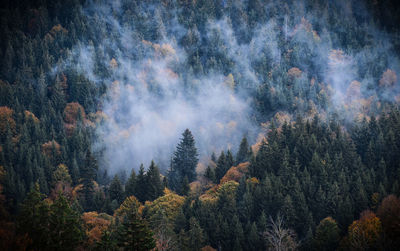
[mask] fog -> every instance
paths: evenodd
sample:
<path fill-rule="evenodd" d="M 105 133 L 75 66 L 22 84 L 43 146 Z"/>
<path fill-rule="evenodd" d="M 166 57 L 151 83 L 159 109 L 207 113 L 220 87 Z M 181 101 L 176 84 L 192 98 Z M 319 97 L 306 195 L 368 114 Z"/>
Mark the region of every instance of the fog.
<path fill-rule="evenodd" d="M 139 19 L 124 20 L 125 7 L 119 0 L 100 3 L 90 3 L 83 11 L 90 22 L 99 26 L 99 34 L 95 34 L 98 40 L 76 45 L 62 68 L 73 68 L 94 83 L 107 85 L 107 94 L 101 98 L 101 108 L 105 119 L 96 129 L 99 141 L 94 146 L 96 151 L 103 150 L 103 164 L 111 173 L 138 167 L 142 162 L 146 167 L 153 158 L 165 172 L 168 168 L 171 156 L 185 128 L 189 128 L 193 133 L 201 159 L 229 148 L 235 153 L 242 137 L 246 135 L 252 144 L 256 142 L 258 133 L 265 133 L 265 129 L 260 124 L 269 120 L 277 112 L 287 112 L 281 104 L 289 101 L 289 94 L 298 96 L 295 114 L 311 118 L 310 101 L 315 102 L 315 108 L 319 114 L 339 113 L 341 118 L 352 121 L 356 114 L 371 112 L 360 104 L 369 100 L 380 99 L 392 102 L 399 90 L 397 78 L 390 90 L 384 88 L 377 93 L 377 83 L 379 79 L 371 74 L 373 63 L 383 55 L 390 59 L 380 63 L 379 73 L 392 68 L 394 76 L 399 70 L 398 57 L 391 54 L 392 47 L 385 33 L 366 22 L 359 32 L 370 38 L 369 45 L 362 48 L 342 48 L 338 38 L 328 28 L 329 18 L 325 7 L 307 13 L 304 6 L 299 0 L 294 16 L 288 16 L 283 9 L 280 20 L 269 18 L 256 24 L 254 28 L 244 27 L 234 29 L 231 18 L 224 15 L 219 19 L 207 19 L 203 27 L 185 27 L 178 19 L 179 7 L 166 11 L 163 5 L 138 4 L 142 12 Z M 268 86 L 280 102 L 268 116 L 260 116 L 254 96 L 263 86 Z M 214 67 L 194 69 L 188 63 L 198 59 L 200 66 L 214 63 L 212 58 L 205 63 L 203 58 L 187 54 L 193 47 L 218 54 L 224 60 L 226 67 Z M 343 9 L 346 22 L 353 22 L 352 12 L 369 17 L 362 6 L 355 11 L 351 5 L 341 3 L 336 6 Z M 301 74 L 291 79 L 289 72 L 294 66 Z M 140 33 L 144 26 L 152 28 L 147 38 Z M 318 103 L 324 94 L 327 98 L 327 105 Z M 278 6 L 265 5 L 266 12 Z M 240 31 L 248 39 L 238 39 Z M 204 41 L 208 41 L 208 47 L 203 48 Z M 289 87 L 286 81 L 293 82 Z"/>

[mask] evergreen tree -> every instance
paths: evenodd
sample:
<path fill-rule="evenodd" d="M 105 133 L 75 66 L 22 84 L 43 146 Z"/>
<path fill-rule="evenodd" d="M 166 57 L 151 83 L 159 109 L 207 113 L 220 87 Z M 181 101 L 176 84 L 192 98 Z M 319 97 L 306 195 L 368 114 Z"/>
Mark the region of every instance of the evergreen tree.
<path fill-rule="evenodd" d="M 60 195 L 56 200 L 50 207 L 49 223 L 49 227 L 48 246 L 49 250 L 73 250 L 81 244 L 84 238 L 84 230 L 83 232 L 80 216 L 77 212 L 73 210 L 64 196 Z"/>
<path fill-rule="evenodd" d="M 155 241 L 153 238 L 153 233 L 149 228 L 146 222 L 142 219 L 140 217 L 137 212 L 133 210 L 129 210 L 125 216 L 120 226 L 117 231 L 117 238 L 118 242 L 117 245 L 125 250 L 141 251 L 148 250 L 155 248 Z"/>
<path fill-rule="evenodd" d="M 110 199 L 111 201 L 116 200 L 118 204 L 121 204 L 123 200 L 123 191 L 121 183 L 118 176 L 116 174 L 111 182 L 109 189 Z"/>
<path fill-rule="evenodd" d="M 182 182 L 181 189 L 179 193 L 180 194 L 186 196 L 189 194 L 190 189 L 189 182 L 187 176 L 185 176 Z"/>
<path fill-rule="evenodd" d="M 239 146 L 239 148 L 238 152 L 236 156 L 236 165 L 242 162 L 248 161 L 250 156 L 249 145 L 246 137 L 243 137 L 243 138 Z"/>
<path fill-rule="evenodd" d="M 146 201 L 147 197 L 147 180 L 143 164 L 141 164 L 137 178 L 135 189 L 135 197 L 141 202 L 142 202 Z"/>
<path fill-rule="evenodd" d="M 190 251 L 191 250 L 200 250 L 203 245 L 204 241 L 203 230 L 200 226 L 198 221 L 193 217 L 192 216 L 189 220 L 189 221 L 188 242 Z"/>
<path fill-rule="evenodd" d="M 171 169 L 168 174 L 168 179 L 169 185 L 173 190 L 180 191 L 185 177 L 186 176 L 189 182 L 189 183 L 195 180 L 196 176 L 196 168 L 198 161 L 198 155 L 194 139 L 190 130 L 186 129 L 182 135 L 183 137 L 177 147 L 174 153 L 173 158 L 171 164 Z"/>
<path fill-rule="evenodd" d="M 133 168 L 125 186 L 125 196 L 127 197 L 131 196 L 135 194 L 136 180 L 137 182 L 136 174 L 134 169 Z"/>
<path fill-rule="evenodd" d="M 205 172 L 204 176 L 211 181 L 211 182 L 216 183 L 216 180 L 215 169 L 214 169 L 209 166 L 207 166 L 207 168 Z"/>
<path fill-rule="evenodd" d="M 225 155 L 225 154 L 222 150 L 221 153 L 217 161 L 217 165 L 215 171 L 216 179 L 217 183 L 219 183 L 220 179 L 224 176 L 227 170 L 226 168 L 227 166 L 227 161 Z"/>
<path fill-rule="evenodd" d="M 331 217 L 327 217 L 320 222 L 316 229 L 315 236 L 313 241 L 315 249 L 318 250 L 336 250 L 340 240 L 339 229 L 335 220 L 334 221 Z"/>
<path fill-rule="evenodd" d="M 94 184 L 93 181 L 95 180 L 96 176 L 97 169 L 98 169 L 96 161 L 92 155 L 90 150 L 87 150 L 85 159 L 84 164 L 81 168 L 80 172 L 82 179 L 83 189 L 82 191 L 84 196 L 83 207 L 88 210 L 92 209 L 93 203 Z"/>
<path fill-rule="evenodd" d="M 30 238 L 32 239 L 32 243 L 30 244 L 30 248 L 39 250 L 40 249 L 47 246 L 49 242 L 48 236 L 50 235 L 48 225 L 48 221 L 50 212 L 49 207 L 43 200 L 45 196 L 41 193 L 37 182 L 34 187 L 28 194 L 21 206 L 21 211 L 19 215 L 18 222 L 18 231 L 22 234 L 27 233 Z"/>
<path fill-rule="evenodd" d="M 151 161 L 151 164 L 146 174 L 146 179 L 147 189 L 146 188 L 147 195 L 147 200 L 151 200 L 152 201 L 159 197 L 163 195 L 163 186 L 160 177 L 160 173 L 158 168 L 157 165 L 155 165 L 154 161 Z"/>

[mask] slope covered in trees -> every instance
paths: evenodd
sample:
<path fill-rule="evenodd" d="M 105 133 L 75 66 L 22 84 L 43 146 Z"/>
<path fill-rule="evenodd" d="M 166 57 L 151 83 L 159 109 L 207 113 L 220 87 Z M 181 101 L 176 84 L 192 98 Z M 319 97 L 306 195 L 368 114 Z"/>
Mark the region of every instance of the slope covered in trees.
<path fill-rule="evenodd" d="M 398 250 L 400 246 L 400 118 L 399 5 L 393 1 L 323 1 L 315 0 L 293 1 L 209 1 L 152 1 L 19 0 L 0 3 L 0 187 L 0 247 L 6 250 L 201 250 Z"/>

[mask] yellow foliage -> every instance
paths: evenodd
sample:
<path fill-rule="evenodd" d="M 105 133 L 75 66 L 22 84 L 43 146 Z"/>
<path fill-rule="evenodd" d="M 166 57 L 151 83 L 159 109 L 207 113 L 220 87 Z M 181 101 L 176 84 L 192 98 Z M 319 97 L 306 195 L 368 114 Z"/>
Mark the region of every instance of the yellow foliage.
<path fill-rule="evenodd" d="M 54 172 L 53 172 L 52 176 L 53 182 L 54 184 L 60 182 L 66 183 L 70 183 L 72 182 L 71 177 L 68 170 L 67 166 L 64 164 L 59 164 Z"/>
<path fill-rule="evenodd" d="M 349 226 L 348 233 L 348 239 L 352 247 L 357 250 L 365 250 L 374 245 L 380 236 L 382 229 L 381 222 L 379 218 L 371 211 L 368 210 L 361 213 L 361 216 L 359 220 L 355 221 Z"/>
<path fill-rule="evenodd" d="M 88 238 L 88 243 L 90 246 L 97 242 L 101 240 L 102 233 L 109 227 L 112 221 L 113 217 L 104 213 L 99 214 L 96 212 L 87 212 L 83 213 L 82 218 L 84 224 L 84 228 Z"/>
<path fill-rule="evenodd" d="M 154 222 L 157 215 L 157 213 L 162 212 L 168 221 L 173 222 L 174 222 L 184 202 L 185 198 L 167 189 L 167 193 L 153 201 L 154 202 L 146 202 L 145 206 L 146 216 L 149 220 L 150 222 Z"/>
<path fill-rule="evenodd" d="M 68 135 L 71 135 L 74 130 L 75 130 L 76 124 L 78 117 L 79 112 L 80 112 L 82 120 L 82 122 L 86 122 L 86 115 L 84 109 L 79 103 L 75 102 L 72 102 L 67 104 L 64 110 L 64 118 L 65 124 L 64 122 L 64 127 Z"/>
<path fill-rule="evenodd" d="M 66 28 L 63 28 L 61 24 L 57 24 L 56 26 L 55 24 L 49 32 L 51 35 L 55 36 L 56 34 L 61 32 L 62 33 L 68 33 L 68 30 L 64 29 Z"/>
<path fill-rule="evenodd" d="M 115 58 L 112 58 L 109 63 L 112 69 L 113 68 L 117 68 L 118 66 L 118 64 Z"/>
<path fill-rule="evenodd" d="M 195 181 L 189 184 L 190 188 L 190 193 L 191 195 L 195 195 L 195 196 L 200 194 L 202 189 L 202 185 L 201 185 L 200 181 Z"/>
<path fill-rule="evenodd" d="M 60 25 L 62 24 L 56 24 L 58 25 L 54 25 L 50 31 L 45 35 L 45 40 L 48 42 L 53 42 L 56 35 L 60 33 L 64 34 L 64 35 L 68 33 L 68 30 L 67 30 Z"/>
<path fill-rule="evenodd" d="M 64 121 L 67 123 L 71 124 L 75 124 L 77 120 L 79 111 L 80 111 L 83 120 L 84 118 L 85 120 L 86 116 L 84 109 L 79 103 L 75 102 L 72 102 L 67 104 L 64 110 Z"/>
<path fill-rule="evenodd" d="M 229 75 L 228 73 L 228 77 L 227 75 L 224 82 L 224 84 L 227 86 L 232 90 L 234 90 L 235 86 L 235 83 L 233 75 L 230 73 Z"/>
<path fill-rule="evenodd" d="M 256 143 L 251 146 L 252 150 L 253 153 L 256 154 L 257 154 L 257 153 L 263 142 L 263 141 L 267 142 L 267 139 L 266 139 L 264 134 L 260 133 L 257 138 L 257 139 Z"/>
<path fill-rule="evenodd" d="M 254 177 L 247 179 L 246 182 L 252 184 L 259 184 L 260 183 L 258 179 L 255 177 Z"/>
<path fill-rule="evenodd" d="M 26 120 L 30 118 L 32 118 L 35 123 L 39 123 L 40 122 L 38 118 L 31 112 L 27 110 L 24 111 L 25 118 Z"/>
<path fill-rule="evenodd" d="M 291 117 L 288 113 L 284 112 L 280 112 L 282 111 L 275 113 L 274 120 L 275 124 L 277 127 L 281 127 L 284 123 L 284 122 L 289 123 L 291 121 Z"/>
<path fill-rule="evenodd" d="M 129 196 L 131 197 L 127 197 L 123 203 L 121 204 L 119 208 L 115 210 L 114 215 L 114 216 L 118 217 L 122 219 L 129 211 L 133 211 L 140 214 L 139 209 L 141 205 L 139 201 L 137 200 L 135 196 Z"/>
<path fill-rule="evenodd" d="M 234 166 L 230 168 L 227 172 L 222 178 L 220 182 L 222 184 L 229 181 L 235 181 L 239 182 L 239 181 L 243 176 L 244 174 L 248 172 L 248 168 L 250 164 L 249 162 L 243 162 L 245 163 L 241 163 L 237 166 Z"/>
<path fill-rule="evenodd" d="M 78 193 L 83 189 L 83 184 L 79 184 L 73 188 L 72 193 L 72 198 L 75 199 L 78 197 Z"/>

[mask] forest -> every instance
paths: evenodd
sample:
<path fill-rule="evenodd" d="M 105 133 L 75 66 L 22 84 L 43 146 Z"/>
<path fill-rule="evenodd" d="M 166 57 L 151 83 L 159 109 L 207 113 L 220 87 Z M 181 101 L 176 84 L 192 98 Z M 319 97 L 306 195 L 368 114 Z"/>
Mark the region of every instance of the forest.
<path fill-rule="evenodd" d="M 400 77 L 400 3 L 387 0 L 290 0 L 286 1 L 252 0 L 5 0 L 0 3 L 0 245 L 3 250 L 271 250 L 400 250 Z"/>

